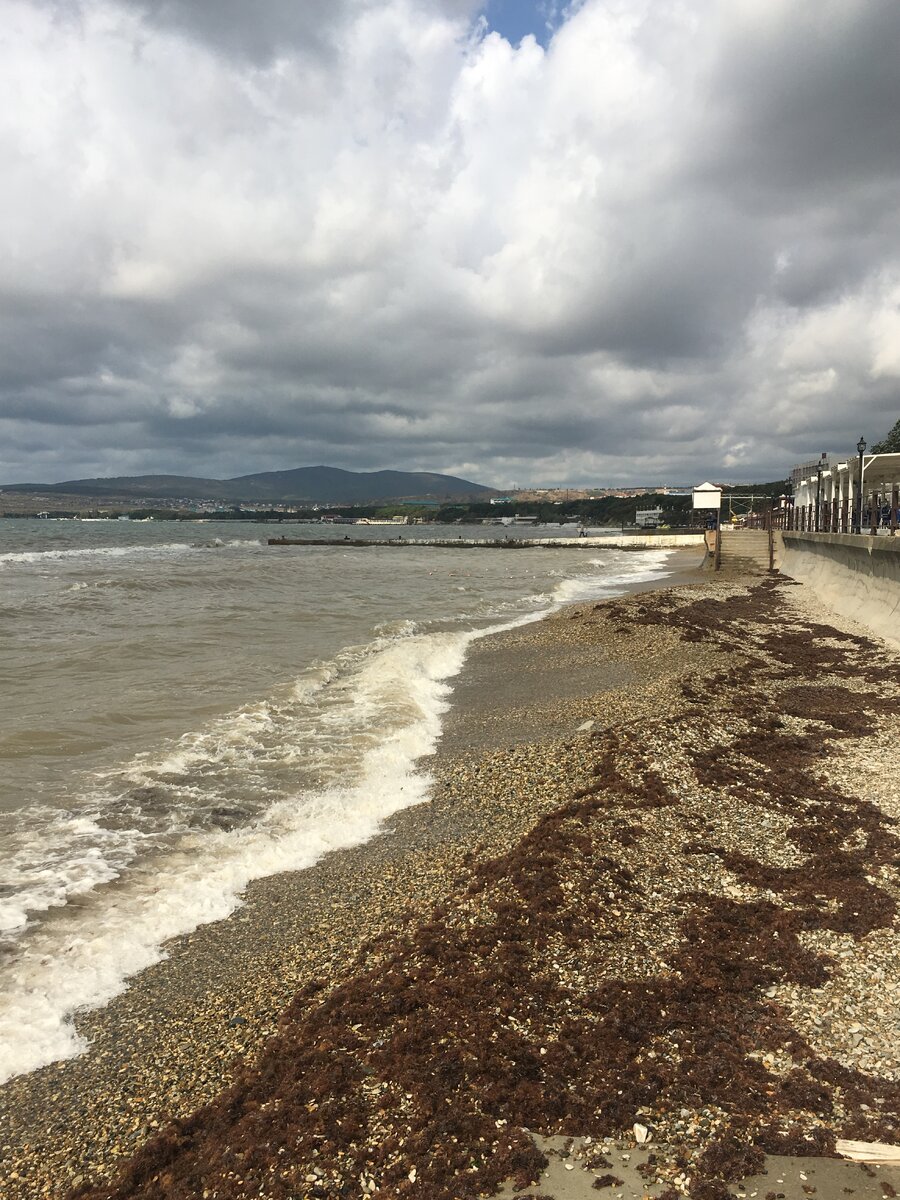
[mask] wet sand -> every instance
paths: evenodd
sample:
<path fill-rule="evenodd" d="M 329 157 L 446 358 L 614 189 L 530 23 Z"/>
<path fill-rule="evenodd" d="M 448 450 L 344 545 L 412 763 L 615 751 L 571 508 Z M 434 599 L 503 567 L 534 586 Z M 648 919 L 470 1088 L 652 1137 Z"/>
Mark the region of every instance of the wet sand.
<path fill-rule="evenodd" d="M 610 1175 L 611 1195 L 724 1195 L 722 1180 L 759 1168 L 759 1149 L 832 1153 L 834 1133 L 894 1141 L 900 1071 L 891 941 L 900 847 L 894 844 L 896 748 L 897 661 L 842 622 L 834 626 L 795 586 L 691 576 L 651 593 L 568 610 L 549 620 L 476 643 L 460 681 L 439 754 L 428 766 L 436 781 L 432 803 L 399 814 L 382 837 L 300 873 L 257 882 L 239 913 L 173 944 L 169 959 L 141 975 L 121 998 L 78 1023 L 93 1047 L 80 1059 L 46 1068 L 1 1089 L 4 1197 L 64 1196 L 69 1186 L 102 1182 L 159 1130 L 116 1195 L 466 1196 L 496 1192 L 508 1175 L 528 1184 L 543 1159 L 530 1134 L 589 1136 L 600 1151 L 555 1159 L 571 1190 L 529 1189 L 563 1197 Z M 819 1195 L 850 1170 L 863 1186 L 897 1177 L 817 1160 L 815 1184 L 772 1174 L 743 1194 Z M 655 1161 L 643 1176 L 627 1176 L 635 1164 L 633 1122 L 646 1124 Z M 254 1143 L 247 1136 L 248 1115 L 273 1106 L 287 1117 Z M 458 1146 L 460 1160 L 425 1147 Z M 215 1099 L 235 1079 L 227 1105 Z"/>

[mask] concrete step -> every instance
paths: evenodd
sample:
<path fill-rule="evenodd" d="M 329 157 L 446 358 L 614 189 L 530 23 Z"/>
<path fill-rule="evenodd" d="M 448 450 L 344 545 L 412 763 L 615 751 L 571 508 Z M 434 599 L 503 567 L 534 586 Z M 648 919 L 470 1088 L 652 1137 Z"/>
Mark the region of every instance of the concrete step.
<path fill-rule="evenodd" d="M 732 569 L 743 573 L 757 575 L 768 574 L 770 568 L 768 563 L 763 564 L 739 559 L 723 559 L 719 560 L 722 568 Z"/>
<path fill-rule="evenodd" d="M 746 548 L 734 549 L 723 544 L 721 548 L 720 556 L 723 560 L 752 562 L 762 564 L 768 567 L 770 555 L 768 547 L 751 550 Z"/>

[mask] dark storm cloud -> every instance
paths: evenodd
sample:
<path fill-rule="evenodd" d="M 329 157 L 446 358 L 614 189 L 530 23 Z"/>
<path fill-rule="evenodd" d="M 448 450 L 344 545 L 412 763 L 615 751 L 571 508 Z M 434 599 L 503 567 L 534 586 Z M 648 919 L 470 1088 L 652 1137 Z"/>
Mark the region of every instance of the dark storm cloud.
<path fill-rule="evenodd" d="M 686 203 L 656 203 L 630 215 L 628 239 L 594 279 L 588 275 L 581 303 L 568 308 L 554 327 L 540 320 L 534 334 L 548 353 L 612 352 L 634 366 L 660 365 L 674 359 L 704 357 L 716 353 L 733 338 L 734 329 L 746 315 L 748 303 L 766 285 L 771 269 L 766 241 L 753 229 L 719 211 L 703 212 L 703 199 Z"/>
<path fill-rule="evenodd" d="M 712 172 L 736 190 L 768 198 L 779 212 L 789 203 L 804 212 L 813 204 L 858 191 L 861 195 L 879 183 L 895 187 L 900 159 L 900 72 L 897 68 L 897 48 L 900 43 L 900 6 L 890 0 L 849 0 L 845 2 L 803 0 L 790 6 L 761 4 L 758 13 L 738 22 L 727 38 L 710 86 L 718 104 L 709 121 L 714 142 L 708 160 Z M 778 13 L 773 20 L 766 19 L 766 10 Z"/>
<path fill-rule="evenodd" d="M 900 7 L 892 0 L 697 0 L 671 7 L 644 0 L 589 0 L 571 7 L 545 51 L 528 39 L 517 47 L 472 25 L 479 6 L 466 0 L 333 0 L 196 3 L 189 0 L 11 0 L 0 65 L 20 103 L 0 114 L 2 290 L 0 294 L 0 480 L 162 470 L 219 476 L 320 461 L 358 469 L 407 466 L 452 471 L 496 483 L 779 477 L 795 459 L 881 435 L 900 413 L 900 74 Z"/>
<path fill-rule="evenodd" d="M 277 56 L 299 53 L 308 58 L 333 59 L 344 32 L 350 23 L 381 7 L 378 0 L 258 0 L 251 3 L 241 0 L 123 0 L 123 4 L 138 14 L 151 28 L 180 32 L 235 59 L 246 59 L 263 66 Z M 474 0 L 434 0 L 430 7 L 438 14 L 466 16 L 475 8 Z"/>
<path fill-rule="evenodd" d="M 257 0 L 251 5 L 242 0 L 218 0 L 214 3 L 198 3 L 194 0 L 127 0 L 127 4 L 153 25 L 165 29 L 180 30 L 201 41 L 235 56 L 263 62 L 282 52 L 300 47 L 317 54 L 329 53 L 335 33 L 340 30 L 349 12 L 363 6 L 350 0 L 306 0 L 301 4 L 277 0 Z"/>

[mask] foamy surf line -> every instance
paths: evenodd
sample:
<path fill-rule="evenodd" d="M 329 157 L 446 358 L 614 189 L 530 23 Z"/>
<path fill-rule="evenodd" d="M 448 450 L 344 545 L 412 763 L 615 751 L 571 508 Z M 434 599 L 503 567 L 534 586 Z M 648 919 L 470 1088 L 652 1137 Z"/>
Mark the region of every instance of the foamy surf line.
<path fill-rule="evenodd" d="M 208 542 L 192 542 L 154 543 L 126 546 L 53 548 L 39 551 L 13 551 L 0 553 L 0 566 L 9 568 L 18 565 L 39 565 L 61 560 L 121 559 L 125 558 L 163 556 L 203 550 L 233 548 L 263 548 L 261 540 L 255 539 L 216 539 Z"/>
<path fill-rule="evenodd" d="M 396 718 L 391 732 L 366 750 L 359 780 L 349 787 L 335 787 L 276 803 L 251 826 L 228 832 L 205 834 L 149 869 L 137 870 L 128 884 L 94 899 L 89 927 L 68 913 L 48 933 L 40 930 L 8 974 L 0 1001 L 0 1082 L 59 1060 L 75 1057 L 88 1047 L 73 1025 L 75 1013 L 101 1007 L 126 988 L 132 977 L 166 956 L 163 944 L 202 925 L 229 917 L 242 903 L 242 891 L 255 879 L 310 867 L 331 851 L 356 846 L 373 838 L 392 814 L 428 800 L 432 779 L 415 764 L 434 752 L 450 700 L 450 679 L 461 671 L 469 646 L 477 639 L 536 621 L 571 602 L 622 593 L 631 584 L 665 578 L 669 551 L 652 551 L 642 563 L 629 564 L 614 575 L 563 581 L 541 609 L 479 629 L 408 636 L 386 646 L 364 664 L 356 681 L 354 703 L 370 706 L 373 715 L 390 707 Z"/>

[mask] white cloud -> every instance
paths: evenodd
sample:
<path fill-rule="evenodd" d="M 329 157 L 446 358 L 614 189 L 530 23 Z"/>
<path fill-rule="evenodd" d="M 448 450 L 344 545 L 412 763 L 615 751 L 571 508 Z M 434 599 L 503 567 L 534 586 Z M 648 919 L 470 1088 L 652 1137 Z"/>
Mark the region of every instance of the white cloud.
<path fill-rule="evenodd" d="M 224 474 L 327 460 L 346 467 L 419 466 L 508 481 L 692 478 L 731 470 L 774 477 L 825 439 L 837 450 L 858 436 L 859 411 L 867 412 L 874 438 L 896 420 L 900 219 L 900 75 L 894 66 L 900 11 L 894 0 L 589 0 L 546 14 L 561 25 L 545 50 L 531 37 L 516 47 L 479 26 L 470 0 L 345 0 L 301 6 L 284 0 L 200 6 L 183 0 L 6 0 L 0 71 L 15 101 L 0 108 L 0 250 L 0 417 L 6 449 L 0 479 L 118 472 L 122 467 Z"/>

